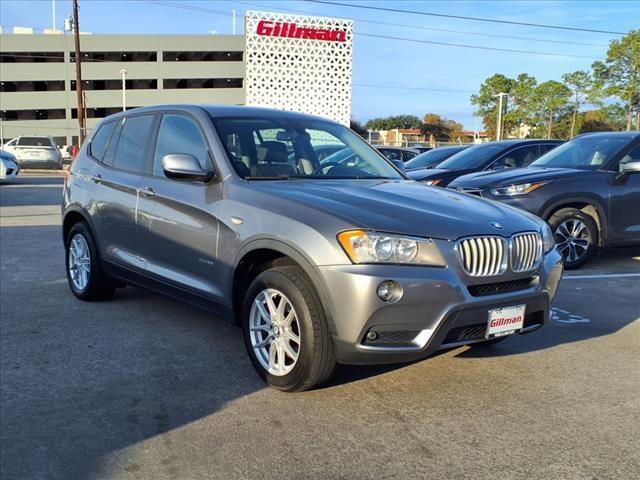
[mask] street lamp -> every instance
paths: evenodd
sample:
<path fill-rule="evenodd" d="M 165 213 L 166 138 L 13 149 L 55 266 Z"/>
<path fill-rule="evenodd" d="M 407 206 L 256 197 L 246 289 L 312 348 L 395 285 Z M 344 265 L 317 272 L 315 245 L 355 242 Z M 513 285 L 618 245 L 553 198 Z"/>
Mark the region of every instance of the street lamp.
<path fill-rule="evenodd" d="M 126 78 L 127 70 L 125 69 L 121 69 L 120 72 L 122 76 L 122 110 L 126 112 Z"/>

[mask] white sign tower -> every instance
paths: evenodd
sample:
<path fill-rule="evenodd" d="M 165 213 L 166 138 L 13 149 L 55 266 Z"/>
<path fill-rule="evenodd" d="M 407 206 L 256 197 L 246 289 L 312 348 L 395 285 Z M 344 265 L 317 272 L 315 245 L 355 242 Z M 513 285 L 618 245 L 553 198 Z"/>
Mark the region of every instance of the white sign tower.
<path fill-rule="evenodd" d="M 353 20 L 248 11 L 245 18 L 246 51 L 246 104 L 314 114 L 334 120 L 348 126 L 350 121 L 352 68 Z"/>

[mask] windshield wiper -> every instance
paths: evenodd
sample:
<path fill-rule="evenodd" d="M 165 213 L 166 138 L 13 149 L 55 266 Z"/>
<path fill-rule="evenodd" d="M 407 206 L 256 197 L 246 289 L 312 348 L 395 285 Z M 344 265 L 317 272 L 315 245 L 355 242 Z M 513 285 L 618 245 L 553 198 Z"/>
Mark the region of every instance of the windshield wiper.
<path fill-rule="evenodd" d="M 292 177 L 288 175 L 280 175 L 276 176 L 245 176 L 244 179 L 247 180 L 288 180 L 292 178 L 301 178 L 299 177 Z"/>

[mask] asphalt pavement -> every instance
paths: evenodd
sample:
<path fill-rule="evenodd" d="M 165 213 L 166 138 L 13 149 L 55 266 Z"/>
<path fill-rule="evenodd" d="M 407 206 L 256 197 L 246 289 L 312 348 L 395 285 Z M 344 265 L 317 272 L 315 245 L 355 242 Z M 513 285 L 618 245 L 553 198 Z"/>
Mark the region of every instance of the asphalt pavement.
<path fill-rule="evenodd" d="M 329 387 L 292 395 L 265 388 L 247 358 L 239 328 L 197 309 L 136 288 L 120 289 L 111 301 L 87 304 L 74 298 L 66 283 L 59 211 L 62 177 L 23 177 L 16 184 L 0 186 L 0 476 L 7 479 L 338 479 L 612 479 L 636 479 L 640 468 L 640 262 L 640 248 L 606 252 L 580 271 L 569 273 L 562 283 L 552 321 L 537 333 L 514 337 L 490 349 L 457 348 L 412 364 L 381 367 L 342 367 Z"/>

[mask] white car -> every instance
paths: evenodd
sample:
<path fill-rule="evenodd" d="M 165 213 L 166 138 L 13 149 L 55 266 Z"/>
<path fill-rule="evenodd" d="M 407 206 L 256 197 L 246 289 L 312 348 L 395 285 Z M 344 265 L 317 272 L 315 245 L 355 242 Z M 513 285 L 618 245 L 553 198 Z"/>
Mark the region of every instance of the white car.
<path fill-rule="evenodd" d="M 0 150 L 0 182 L 10 182 L 15 180 L 20 170 L 16 157 L 12 154 L 6 151 Z"/>
<path fill-rule="evenodd" d="M 52 136 L 42 136 L 24 135 L 13 139 L 4 145 L 3 149 L 15 156 L 22 167 L 30 167 L 61 168 L 62 164 L 62 157 Z"/>

